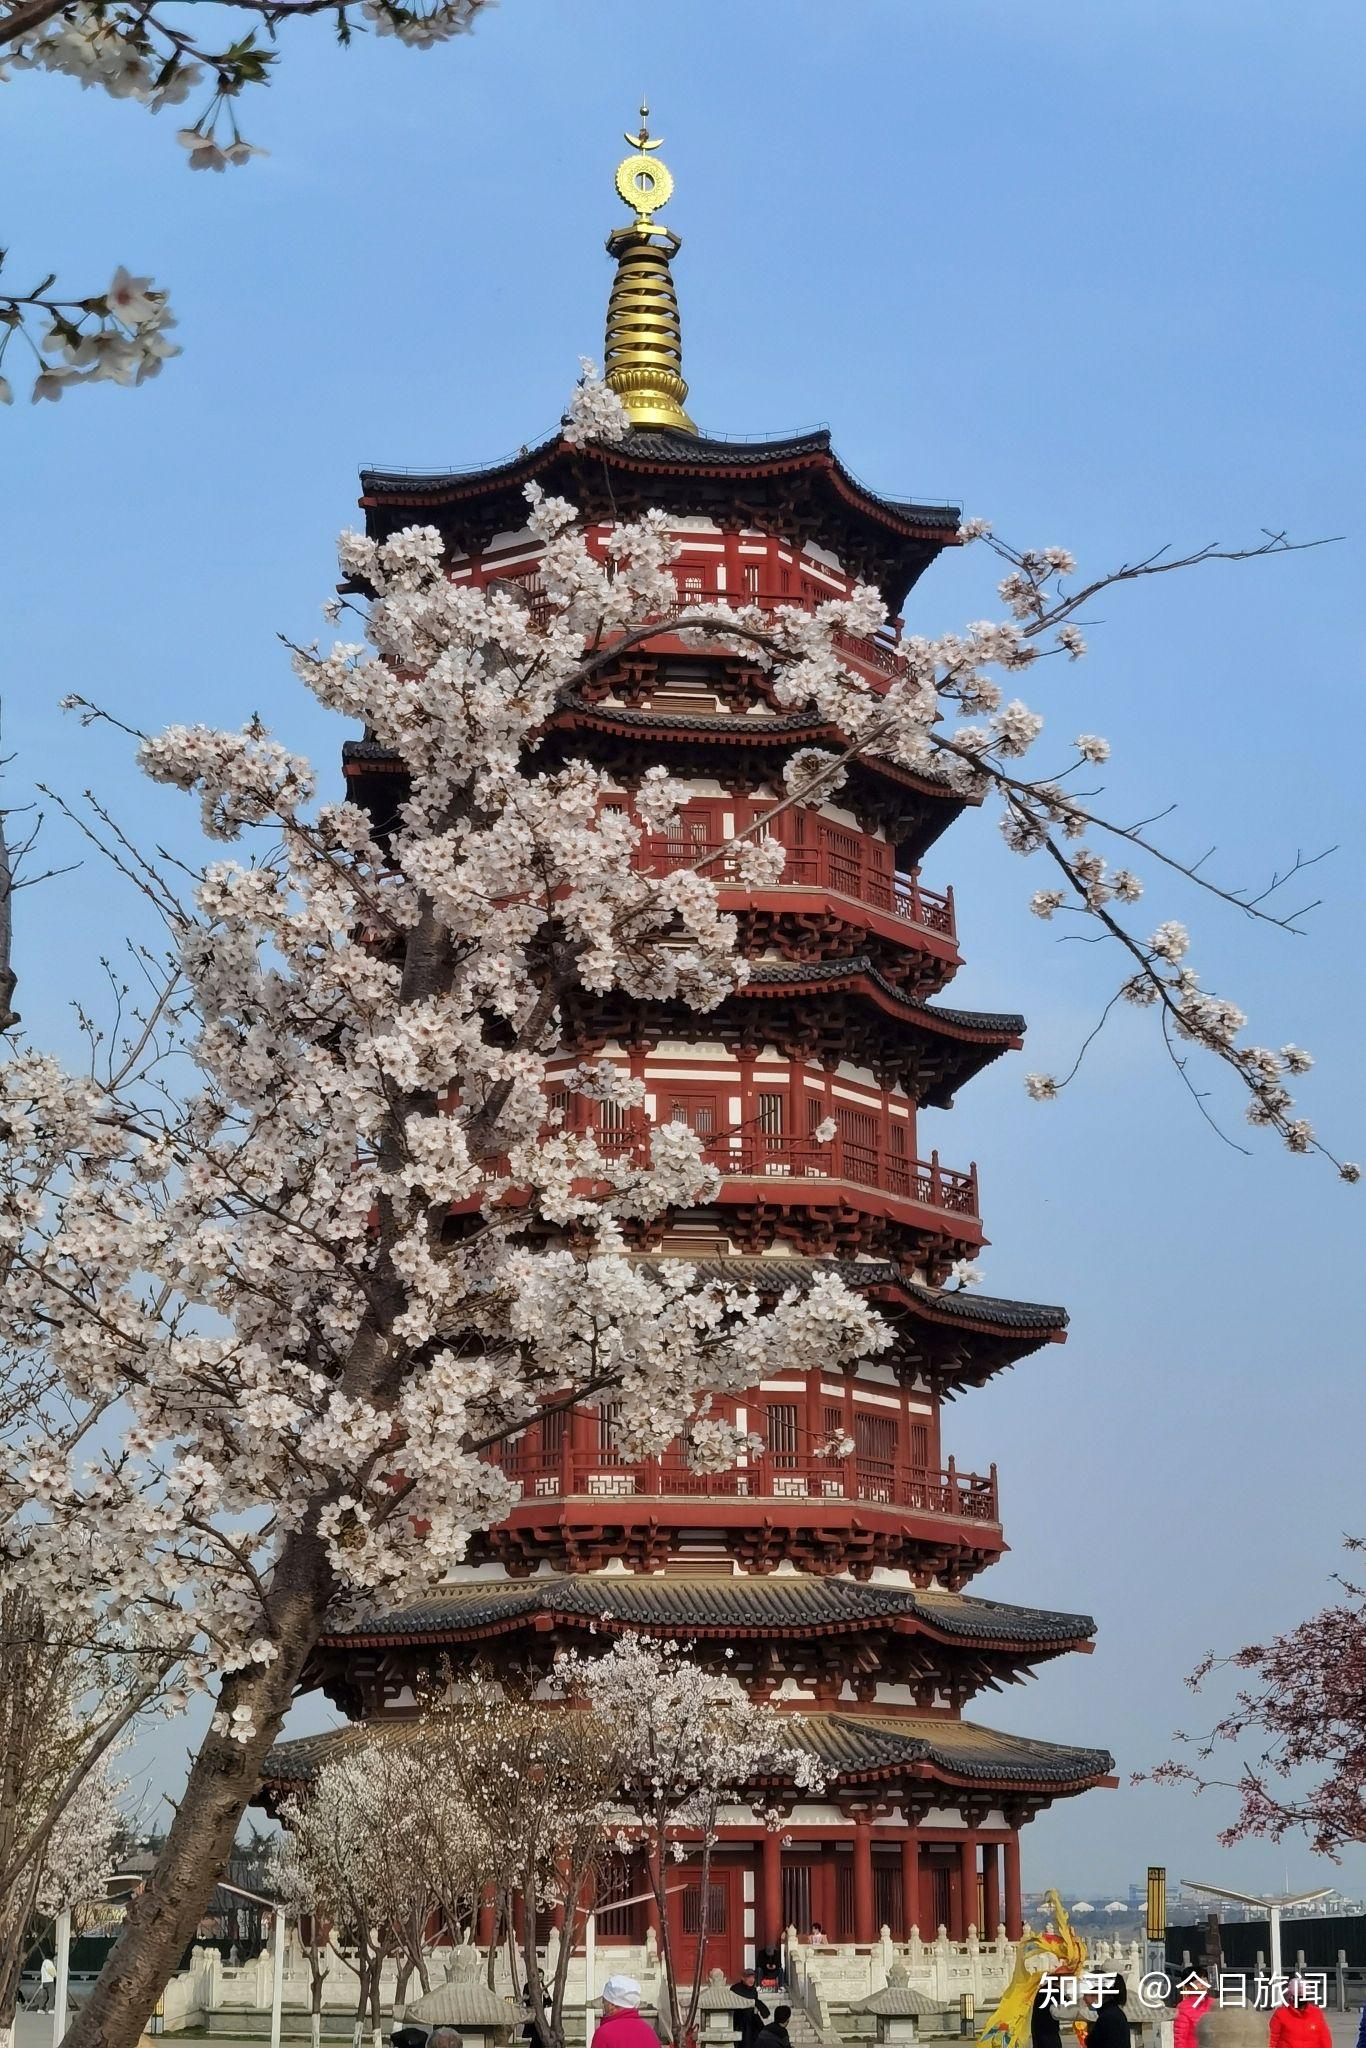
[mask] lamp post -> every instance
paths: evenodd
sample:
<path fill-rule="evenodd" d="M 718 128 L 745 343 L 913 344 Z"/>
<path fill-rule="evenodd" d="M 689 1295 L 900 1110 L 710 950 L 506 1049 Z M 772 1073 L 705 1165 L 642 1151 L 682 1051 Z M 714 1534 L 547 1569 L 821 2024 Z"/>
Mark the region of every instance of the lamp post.
<path fill-rule="evenodd" d="M 1166 1869 L 1162 1866 L 1149 1866 L 1147 1873 L 1146 1916 L 1146 1950 L 1145 1967 L 1148 1974 L 1159 1974 L 1165 1972 L 1166 1956 L 1167 1895 Z"/>
<path fill-rule="evenodd" d="M 1182 1880 L 1182 1888 L 1213 1897 L 1260 1908 L 1268 1914 L 1270 1933 L 1270 1972 L 1273 1986 L 1282 1976 L 1281 1933 L 1281 1916 L 1284 1911 L 1328 1896 L 1333 1887 L 1322 1887 L 1299 1894 L 1257 1895 L 1204 1883 Z"/>

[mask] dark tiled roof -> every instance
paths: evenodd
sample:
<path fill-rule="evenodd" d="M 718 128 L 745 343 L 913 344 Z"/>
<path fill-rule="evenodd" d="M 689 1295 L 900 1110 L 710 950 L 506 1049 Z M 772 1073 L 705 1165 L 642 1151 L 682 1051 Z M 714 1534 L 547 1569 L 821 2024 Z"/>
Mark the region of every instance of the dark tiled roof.
<path fill-rule="evenodd" d="M 889 1260 L 838 1260 L 786 1257 L 767 1258 L 728 1255 L 719 1259 L 688 1259 L 699 1280 L 752 1289 L 764 1295 L 777 1295 L 787 1287 L 804 1288 L 821 1272 L 833 1273 L 850 1285 L 863 1288 L 896 1287 L 931 1318 L 1000 1331 L 1042 1332 L 1066 1329 L 1068 1312 L 1060 1306 L 1019 1301 L 971 1292 L 936 1289 L 907 1277 L 899 1266 Z"/>
<path fill-rule="evenodd" d="M 746 988 L 753 991 L 770 985 L 793 986 L 866 979 L 898 1007 L 921 1018 L 930 1027 L 992 1040 L 1021 1038 L 1025 1030 L 1025 1019 L 1017 1013 L 984 1013 L 931 1004 L 906 993 L 885 977 L 867 955 L 854 955 L 845 959 L 804 962 L 762 961 L 751 964 Z"/>
<path fill-rule="evenodd" d="M 720 1578 L 671 1573 L 656 1575 L 559 1575 L 527 1580 L 474 1580 L 446 1586 L 429 1599 L 389 1615 L 365 1617 L 324 1639 L 329 1643 L 441 1641 L 455 1634 L 500 1629 L 540 1614 L 579 1620 L 611 1629 L 659 1629 L 690 1634 L 775 1634 L 846 1632 L 871 1624 L 905 1621 L 940 1637 L 980 1647 L 1047 1649 L 1070 1646 L 1089 1639 L 1096 1627 L 1090 1616 L 1010 1605 L 960 1594 L 792 1574 Z"/>
<path fill-rule="evenodd" d="M 893 612 L 899 610 L 907 592 L 943 547 L 955 543 L 958 508 L 886 498 L 861 483 L 834 455 L 826 430 L 772 440 L 734 441 L 637 428 L 618 446 L 571 447 L 558 434 L 506 461 L 476 470 L 425 473 L 367 468 L 360 477 L 369 533 L 385 535 L 416 514 L 436 517 L 456 545 L 478 553 L 497 532 L 519 526 L 525 517 L 524 488 L 533 480 L 574 500 L 588 519 L 616 519 L 655 505 L 711 514 L 724 521 L 784 534 L 796 543 L 815 530 L 853 573 L 880 585 Z"/>
<path fill-rule="evenodd" d="M 698 713 L 667 710 L 643 710 L 601 701 L 591 702 L 572 693 L 563 700 L 561 709 L 617 728 L 649 734 L 695 734 L 759 745 L 812 736 L 841 737 L 826 719 L 815 713 L 793 713 L 772 716 L 735 713 Z M 866 769 L 944 798 L 959 807 L 979 799 L 967 798 L 951 787 L 947 775 L 929 763 L 913 770 L 877 755 L 866 755 L 851 763 L 854 770 Z M 343 763 L 373 763 L 399 767 L 399 757 L 383 742 L 365 738 L 343 742 Z"/>
<path fill-rule="evenodd" d="M 913 1298 L 936 1316 L 973 1325 L 987 1325 L 1014 1330 L 1027 1331 L 1065 1328 L 1068 1321 L 1067 1311 L 1060 1306 L 1023 1302 L 967 1291 L 943 1291 L 913 1281 L 903 1283 Z"/>
<path fill-rule="evenodd" d="M 796 1739 L 816 1753 L 840 1777 L 855 1778 L 879 1774 L 894 1775 L 908 1767 L 923 1766 L 929 1775 L 958 1782 L 1077 1788 L 1108 1775 L 1114 1760 L 1107 1751 L 1072 1747 L 989 1729 L 977 1724 L 941 1718 L 831 1714 L 801 1717 L 793 1731 Z"/>
<path fill-rule="evenodd" d="M 752 439 L 683 434 L 669 430 L 633 428 L 616 444 L 593 447 L 588 456 L 618 465 L 720 472 L 777 470 L 814 463 L 831 467 L 847 488 L 876 510 L 907 524 L 934 528 L 950 535 L 957 531 L 961 513 L 955 505 L 888 498 L 864 485 L 833 453 L 829 429 L 819 428 L 797 435 Z M 563 454 L 579 460 L 578 451 L 569 451 L 558 433 L 505 461 L 468 470 L 424 472 L 365 468 L 361 473 L 361 490 L 366 498 L 395 497 L 405 502 L 491 488 L 535 474 Z"/>
<path fill-rule="evenodd" d="M 909 1771 L 933 1781 L 1061 1792 L 1079 1790 L 1109 1775 L 1114 1759 L 1104 1750 L 1068 1746 L 989 1729 L 978 1724 L 933 1717 L 836 1713 L 792 1716 L 793 1739 L 820 1757 L 836 1781 L 900 1776 Z M 325 1762 L 347 1751 L 372 1733 L 359 1723 L 275 1745 L 261 1767 L 264 1785 L 278 1791 L 309 1782 Z M 384 1740 L 410 1741 L 421 1724 L 416 1720 L 395 1720 L 381 1726 Z"/>

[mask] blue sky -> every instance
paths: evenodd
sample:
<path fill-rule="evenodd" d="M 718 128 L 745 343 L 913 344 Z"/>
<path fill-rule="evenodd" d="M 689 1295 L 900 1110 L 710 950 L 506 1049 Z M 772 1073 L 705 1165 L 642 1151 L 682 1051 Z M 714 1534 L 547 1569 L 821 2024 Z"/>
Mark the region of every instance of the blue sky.
<path fill-rule="evenodd" d="M 1061 0 L 1044 10 L 1000 0 L 685 0 L 503 1 L 472 37 L 427 55 L 364 40 L 340 53 L 319 24 L 287 33 L 277 84 L 247 100 L 242 125 L 271 155 L 223 178 L 187 172 L 170 123 L 51 78 L 6 85 L 0 157 L 11 271 L 92 286 L 119 260 L 171 287 L 186 353 L 141 392 L 101 387 L 0 417 L 0 576 L 10 785 L 97 786 L 144 837 L 191 850 L 193 811 L 132 777 L 121 745 L 77 730 L 55 700 L 81 688 L 138 725 L 261 714 L 330 763 L 343 736 L 297 694 L 274 635 L 313 636 L 363 461 L 433 467 L 496 458 L 554 423 L 581 354 L 600 352 L 620 133 L 645 90 L 672 169 L 690 407 L 704 427 L 747 434 L 827 420 L 849 465 L 887 492 L 956 498 L 1019 542 L 1069 544 L 1090 570 L 1163 544 L 1244 543 L 1268 526 L 1344 542 L 1290 559 L 1175 578 L 1108 599 L 1084 665 L 1041 675 L 1030 693 L 1061 740 L 1088 729 L 1111 737 L 1114 810 L 1132 818 L 1175 803 L 1167 838 L 1235 882 L 1261 881 L 1296 851 L 1339 847 L 1299 894 L 1322 897 L 1303 939 L 1259 929 L 1149 874 L 1153 913 L 1187 918 L 1208 978 L 1244 1003 L 1262 1042 L 1299 1041 L 1319 1056 L 1302 1103 L 1346 1157 L 1366 1155 L 1360 1079 L 1362 418 L 1359 205 L 1365 22 L 1349 0 L 1286 9 L 1276 0 Z M 1362 1195 L 1261 1142 L 1247 1159 L 1209 1134 L 1139 1018 L 1101 1041 L 1079 1086 L 1049 1109 L 1024 1100 L 1023 1068 L 1063 1066 L 1105 990 L 1104 962 L 1024 913 L 1035 875 L 969 819 L 929 856 L 926 881 L 955 884 L 969 963 L 956 994 L 1030 1015 L 1028 1054 L 991 1069 L 926 1130 L 950 1160 L 981 1164 L 995 1290 L 1070 1304 L 1073 1335 L 953 1411 L 945 1440 L 969 1466 L 999 1460 L 1010 1554 L 979 1590 L 1097 1614 L 1098 1649 L 985 1706 L 1003 1726 L 1111 1746 L 1127 1774 L 1166 1753 L 1170 1729 L 1200 1721 L 1180 1681 L 1203 1650 L 1263 1636 L 1319 1605 L 1344 1532 L 1360 1528 Z M 1299 1847 L 1216 1849 L 1226 1804 L 1128 1788 L 1062 1808 L 1030 1831 L 1025 1877 L 1111 1893 L 1150 1861 L 1236 1883 L 1335 1881 Z M 70 1042 L 66 1004 L 137 916 L 112 880 L 89 865 L 24 900 L 21 1004 L 35 1035 Z M 990 558 L 973 549 L 935 569 L 912 599 L 916 630 L 949 628 L 992 610 Z M 174 1783 L 177 1738 L 151 1764 L 154 1783 Z"/>

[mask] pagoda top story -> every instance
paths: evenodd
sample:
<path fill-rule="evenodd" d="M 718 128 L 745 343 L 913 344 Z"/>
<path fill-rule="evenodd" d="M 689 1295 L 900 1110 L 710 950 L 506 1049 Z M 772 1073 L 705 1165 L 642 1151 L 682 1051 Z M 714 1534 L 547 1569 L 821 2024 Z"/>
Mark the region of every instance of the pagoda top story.
<path fill-rule="evenodd" d="M 654 507 L 781 531 L 798 541 L 820 539 L 856 576 L 877 586 L 893 614 L 943 546 L 955 544 L 961 511 L 957 505 L 892 499 L 871 491 L 837 458 L 826 428 L 775 438 L 706 437 L 686 414 L 679 312 L 670 265 L 682 240 L 653 217 L 673 193 L 673 178 L 656 154 L 661 140 L 649 137 L 643 105 L 639 133 L 624 137 L 634 152 L 617 167 L 616 190 L 635 211 L 635 220 L 612 231 L 605 246 L 618 263 L 605 326 L 605 381 L 621 400 L 632 423 L 623 441 L 584 450 L 558 433 L 505 461 L 467 471 L 426 472 L 362 470 L 361 485 L 368 532 L 380 539 L 421 513 L 442 529 L 452 547 L 472 556 L 485 549 L 496 534 L 523 526 L 527 483 L 570 498 L 589 520 L 627 518 Z"/>

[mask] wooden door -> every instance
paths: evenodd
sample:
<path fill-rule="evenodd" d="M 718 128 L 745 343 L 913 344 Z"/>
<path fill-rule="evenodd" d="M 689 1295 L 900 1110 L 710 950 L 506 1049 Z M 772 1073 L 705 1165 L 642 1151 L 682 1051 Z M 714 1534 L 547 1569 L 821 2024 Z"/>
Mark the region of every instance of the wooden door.
<path fill-rule="evenodd" d="M 684 1124 L 698 1135 L 708 1158 L 725 1168 L 722 1144 L 719 1135 L 722 1125 L 721 1104 L 718 1092 L 685 1089 L 674 1089 L 668 1097 L 668 1122 Z"/>
<path fill-rule="evenodd" d="M 835 1120 L 839 1136 L 840 1170 L 844 1178 L 869 1186 L 878 1186 L 879 1120 L 874 1112 L 856 1109 L 840 1104 L 835 1108 Z"/>
<path fill-rule="evenodd" d="M 887 1502 L 893 1500 L 897 1446 L 897 1422 L 894 1416 L 857 1410 L 854 1418 L 855 1454 L 859 1498 Z"/>
<path fill-rule="evenodd" d="M 720 806 L 691 806 L 679 813 L 670 826 L 668 840 L 668 864 L 671 869 L 691 866 L 709 852 L 719 852 L 722 846 Z M 703 872 L 712 872 L 709 863 Z"/>
<path fill-rule="evenodd" d="M 737 1867 L 725 1864 L 712 1864 L 705 1898 L 698 1865 L 685 1865 L 676 1876 L 671 1877 L 668 1897 L 670 1937 L 679 1982 L 690 1983 L 699 1969 L 704 1979 L 713 1968 L 722 1968 L 729 1983 L 744 1965 L 744 1918 L 741 1873 Z"/>

